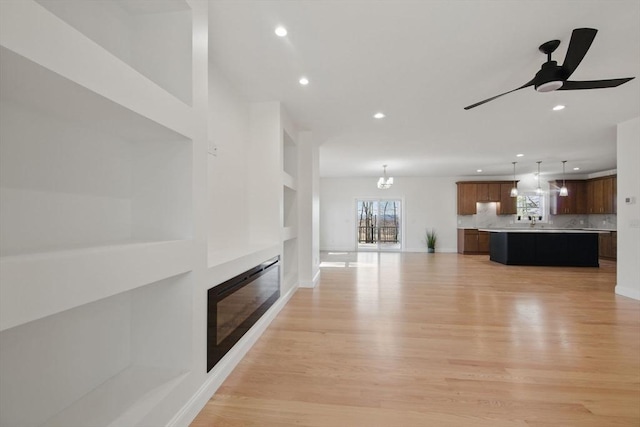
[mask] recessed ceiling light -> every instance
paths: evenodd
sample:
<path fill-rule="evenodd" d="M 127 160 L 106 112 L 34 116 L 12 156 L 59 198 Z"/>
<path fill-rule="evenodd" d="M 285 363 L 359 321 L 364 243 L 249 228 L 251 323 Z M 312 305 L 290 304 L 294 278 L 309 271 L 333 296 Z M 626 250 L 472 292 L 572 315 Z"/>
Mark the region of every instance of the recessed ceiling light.
<path fill-rule="evenodd" d="M 302 77 L 299 79 L 299 83 L 302 85 L 306 85 L 305 86 L 309 84 L 309 82 L 308 78 L 304 77 Z"/>
<path fill-rule="evenodd" d="M 385 117 L 385 114 L 381 113 L 383 112 L 378 112 L 373 115 L 373 117 L 377 119 L 381 119 Z"/>
<path fill-rule="evenodd" d="M 288 33 L 285 27 L 281 26 L 279 26 L 275 28 L 275 34 L 280 37 L 285 37 Z"/>
<path fill-rule="evenodd" d="M 480 173 L 484 170 L 481 169 L 477 169 L 477 172 Z"/>
<path fill-rule="evenodd" d="M 555 111 L 559 111 L 564 109 L 566 107 L 563 105 L 557 105 L 553 107 L 554 112 Z"/>
<path fill-rule="evenodd" d="M 581 169 L 578 167 L 575 167 L 572 169 L 576 171 L 579 170 Z"/>
<path fill-rule="evenodd" d="M 516 154 L 516 157 L 522 157 L 525 155 L 523 154 Z"/>

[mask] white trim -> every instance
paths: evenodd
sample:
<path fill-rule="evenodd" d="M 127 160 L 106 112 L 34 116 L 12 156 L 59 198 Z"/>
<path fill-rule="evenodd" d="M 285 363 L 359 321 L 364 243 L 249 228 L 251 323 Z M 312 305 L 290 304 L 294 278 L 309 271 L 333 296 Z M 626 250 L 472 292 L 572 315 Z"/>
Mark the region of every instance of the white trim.
<path fill-rule="evenodd" d="M 198 390 L 186 403 L 167 424 L 167 427 L 186 427 L 191 423 L 225 380 L 264 332 L 272 321 L 291 298 L 297 289 L 297 287 L 293 287 L 272 306 L 223 358 L 213 369 L 208 378 Z"/>
<path fill-rule="evenodd" d="M 618 284 L 615 288 L 615 292 L 616 294 L 637 300 L 640 300 L 640 289 L 630 287 L 626 287 L 619 285 Z"/>
<path fill-rule="evenodd" d="M 299 287 L 304 288 L 315 288 L 319 282 L 320 276 L 320 270 L 318 270 L 315 275 L 313 279 L 310 281 L 300 281 Z"/>

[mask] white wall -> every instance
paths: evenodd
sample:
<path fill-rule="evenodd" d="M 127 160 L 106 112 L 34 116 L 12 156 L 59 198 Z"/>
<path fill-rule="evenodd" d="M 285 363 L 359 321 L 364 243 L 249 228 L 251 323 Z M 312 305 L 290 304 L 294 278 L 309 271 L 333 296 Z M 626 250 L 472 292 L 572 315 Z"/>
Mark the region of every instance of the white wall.
<path fill-rule="evenodd" d="M 207 158 L 208 178 L 208 242 L 210 251 L 233 247 L 247 247 L 249 240 L 248 230 L 249 226 L 247 203 L 247 155 L 250 133 L 250 108 L 248 102 L 238 95 L 222 74 L 216 69 L 210 67 L 209 80 L 209 145 L 217 148 L 216 155 L 208 154 Z"/>
<path fill-rule="evenodd" d="M 298 197 L 299 203 L 298 240 L 300 248 L 299 271 L 300 286 L 313 287 L 318 283 L 319 275 L 319 157 L 319 146 L 314 142 L 312 132 L 301 132 L 299 136 L 298 149 L 299 154 L 298 173 Z"/>
<path fill-rule="evenodd" d="M 629 297 L 640 300 L 640 170 L 638 166 L 640 162 L 640 117 L 618 124 L 617 147 L 617 170 L 618 174 L 617 185 L 617 225 L 618 229 L 617 256 L 617 280 L 616 293 Z M 625 198 L 634 198 L 634 202 L 629 204 L 625 203 Z"/>
<path fill-rule="evenodd" d="M 320 250 L 330 250 L 351 251 L 356 249 L 356 199 L 377 198 L 402 199 L 403 203 L 403 251 L 410 252 L 426 251 L 425 232 L 427 228 L 435 228 L 438 235 L 437 252 L 457 252 L 457 234 L 456 213 L 457 191 L 455 178 L 394 177 L 395 184 L 388 190 L 379 190 L 376 186 L 377 178 L 320 178 Z"/>

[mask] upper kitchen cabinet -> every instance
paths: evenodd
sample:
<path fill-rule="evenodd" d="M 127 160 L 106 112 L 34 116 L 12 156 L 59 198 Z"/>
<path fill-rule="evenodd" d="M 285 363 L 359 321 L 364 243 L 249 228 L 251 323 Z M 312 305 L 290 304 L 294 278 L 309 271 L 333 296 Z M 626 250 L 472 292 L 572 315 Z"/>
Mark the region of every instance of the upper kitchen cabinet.
<path fill-rule="evenodd" d="M 565 182 L 565 185 L 568 191 L 568 196 L 560 196 L 559 191 L 563 184 L 563 182 L 559 180 L 555 181 L 550 181 L 550 188 L 552 189 L 552 193 L 550 197 L 550 211 L 552 215 L 571 214 L 583 214 L 587 213 L 587 181 L 571 180 Z"/>
<path fill-rule="evenodd" d="M 473 215 L 477 213 L 476 209 L 477 195 L 477 184 L 468 182 L 457 182 L 457 207 L 458 205 L 457 211 L 458 215 Z"/>
<path fill-rule="evenodd" d="M 476 202 L 496 202 L 500 201 L 500 182 L 480 182 L 475 185 L 477 185 Z"/>
<path fill-rule="evenodd" d="M 500 183 L 500 197 L 499 202 L 497 205 L 496 213 L 499 215 L 508 215 L 517 213 L 517 197 L 511 197 L 511 189 L 514 185 L 510 183 Z"/>
<path fill-rule="evenodd" d="M 516 214 L 516 198 L 510 196 L 510 192 L 513 185 L 512 181 L 473 181 L 471 182 L 456 182 L 458 191 L 457 195 L 458 207 L 457 211 L 458 215 L 472 215 L 477 214 L 476 203 L 497 202 L 496 213 L 499 215 Z"/>
<path fill-rule="evenodd" d="M 617 176 L 606 176 L 608 177 L 596 178 L 588 181 L 587 186 L 587 213 L 592 214 L 613 214 L 617 212 L 616 200 L 617 194 Z"/>

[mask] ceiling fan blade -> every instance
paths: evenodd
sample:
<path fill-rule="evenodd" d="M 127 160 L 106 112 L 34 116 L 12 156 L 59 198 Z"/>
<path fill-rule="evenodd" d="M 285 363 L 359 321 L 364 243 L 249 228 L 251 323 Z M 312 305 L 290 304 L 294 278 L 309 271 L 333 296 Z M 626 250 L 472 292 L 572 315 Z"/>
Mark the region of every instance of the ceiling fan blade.
<path fill-rule="evenodd" d="M 633 79 L 634 77 L 624 78 L 604 80 L 582 81 L 565 81 L 561 87 L 557 90 L 573 90 L 592 89 L 607 88 L 616 87 L 625 83 Z"/>
<path fill-rule="evenodd" d="M 564 78 L 566 79 L 571 76 L 583 59 L 590 47 L 596 35 L 597 31 L 596 29 L 588 28 L 579 28 L 573 30 L 565 59 L 562 67 L 565 74 Z"/>
<path fill-rule="evenodd" d="M 535 83 L 533 78 L 532 80 L 521 86 L 517 88 L 512 90 L 495 96 L 484 100 L 474 104 L 464 107 L 465 111 L 470 109 L 486 103 L 495 99 L 502 96 L 521 89 L 531 86 Z"/>

